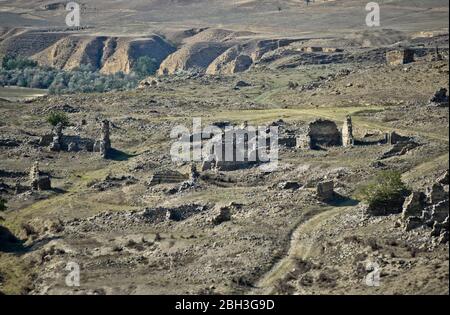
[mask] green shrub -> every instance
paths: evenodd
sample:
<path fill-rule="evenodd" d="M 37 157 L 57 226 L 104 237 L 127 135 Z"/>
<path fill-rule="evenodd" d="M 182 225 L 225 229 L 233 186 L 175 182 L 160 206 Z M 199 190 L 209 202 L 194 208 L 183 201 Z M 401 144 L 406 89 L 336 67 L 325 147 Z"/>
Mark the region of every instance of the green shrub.
<path fill-rule="evenodd" d="M 402 181 L 400 172 L 396 171 L 383 171 L 377 175 L 374 181 L 361 188 L 360 193 L 361 198 L 368 204 L 370 213 L 374 215 L 384 215 L 401 212 L 404 201 L 408 191 L 407 187 Z"/>
<path fill-rule="evenodd" d="M 154 75 L 158 69 L 158 64 L 156 60 L 155 59 L 148 56 L 142 56 L 137 59 L 137 60 L 133 66 L 132 70 L 139 76 L 141 77 L 145 77 L 150 75 Z"/>
<path fill-rule="evenodd" d="M 63 112 L 59 112 L 55 111 L 50 113 L 47 118 L 47 122 L 54 126 L 58 125 L 60 123 L 64 126 L 68 126 L 69 124 L 69 119 L 67 115 Z"/>

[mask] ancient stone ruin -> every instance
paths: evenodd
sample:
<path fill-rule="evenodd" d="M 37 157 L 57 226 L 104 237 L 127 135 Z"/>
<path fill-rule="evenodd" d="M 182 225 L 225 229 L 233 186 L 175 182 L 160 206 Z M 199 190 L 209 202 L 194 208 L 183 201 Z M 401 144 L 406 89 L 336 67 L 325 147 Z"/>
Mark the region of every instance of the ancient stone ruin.
<path fill-rule="evenodd" d="M 100 152 L 100 153 L 103 158 L 107 158 L 109 154 L 111 149 L 110 132 L 110 122 L 107 120 L 103 120 L 101 123 L 101 138 L 95 142 L 94 147 L 94 152 Z"/>
<path fill-rule="evenodd" d="M 354 145 L 353 128 L 352 124 L 352 120 L 350 116 L 347 116 L 342 129 L 342 143 L 344 147 L 350 147 Z"/>
<path fill-rule="evenodd" d="M 29 178 L 31 190 L 41 191 L 44 190 L 51 190 L 51 181 L 49 176 L 42 176 L 40 173 L 39 166 L 38 162 L 35 162 L 30 171 Z"/>
<path fill-rule="evenodd" d="M 110 130 L 110 124 L 108 120 L 104 120 L 101 124 L 101 136 L 99 140 L 95 141 L 88 138 L 83 138 L 78 135 L 67 135 L 63 134 L 64 126 L 60 123 L 52 129 L 52 133 L 42 136 L 39 142 L 39 145 L 44 146 L 48 146 L 51 151 L 57 152 L 61 151 L 72 152 L 82 151 L 93 152 L 99 152 L 103 158 L 107 158 L 111 151 Z"/>
<path fill-rule="evenodd" d="M 206 161 L 202 164 L 202 170 L 209 170 L 213 169 L 221 171 L 232 171 L 247 168 L 261 163 L 262 159 L 259 155 L 258 149 L 269 151 L 270 147 L 269 139 L 270 134 L 262 135 L 263 136 L 267 136 L 266 146 L 261 148 L 258 147 L 260 144 L 257 137 L 260 136 L 257 134 L 250 140 L 246 129 L 237 128 L 239 129 L 227 130 L 212 139 L 212 143 L 210 155 Z"/>
<path fill-rule="evenodd" d="M 166 184 L 181 183 L 187 180 L 187 176 L 178 172 L 170 170 L 159 170 L 161 171 L 156 171 L 152 176 L 149 182 L 149 186 L 153 186 L 161 184 Z"/>
<path fill-rule="evenodd" d="M 385 144 L 392 145 L 392 147 L 381 155 L 380 160 L 390 158 L 396 156 L 401 156 L 421 145 L 413 139 L 415 138 L 400 135 L 395 132 L 385 133 Z"/>
<path fill-rule="evenodd" d="M 386 53 L 386 60 L 387 64 L 393 66 L 406 64 L 414 62 L 414 50 L 405 48 L 407 49 L 396 50 L 390 51 Z"/>
<path fill-rule="evenodd" d="M 308 127 L 307 132 L 297 137 L 297 147 L 304 149 L 314 149 L 320 146 L 338 146 L 342 144 L 341 135 L 335 122 L 328 120 L 319 119 L 310 123 Z"/>

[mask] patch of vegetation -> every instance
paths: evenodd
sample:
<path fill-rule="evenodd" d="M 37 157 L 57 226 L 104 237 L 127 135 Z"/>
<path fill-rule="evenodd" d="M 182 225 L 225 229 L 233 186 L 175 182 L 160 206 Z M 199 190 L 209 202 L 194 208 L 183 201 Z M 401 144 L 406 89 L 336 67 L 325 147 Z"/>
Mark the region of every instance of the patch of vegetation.
<path fill-rule="evenodd" d="M 141 77 L 146 77 L 155 74 L 159 67 L 157 62 L 155 59 L 148 56 L 142 56 L 137 59 L 137 60 L 132 69 L 136 74 L 137 75 Z"/>
<path fill-rule="evenodd" d="M 69 119 L 67 115 L 63 112 L 55 111 L 49 114 L 47 118 L 47 122 L 53 126 L 57 126 L 60 122 L 64 127 L 69 125 Z"/>
<path fill-rule="evenodd" d="M 7 55 L 3 57 L 1 65 L 4 70 L 22 70 L 28 68 L 34 68 L 38 66 L 37 62 L 23 57 L 17 56 Z"/>
<path fill-rule="evenodd" d="M 133 89 L 138 85 L 141 77 L 135 73 L 127 74 L 120 72 L 110 75 L 105 75 L 95 71 L 89 66 L 84 65 L 70 71 L 59 70 L 47 67 L 41 67 L 34 65 L 34 61 L 26 61 L 21 59 L 13 62 L 8 59 L 5 61 L 6 56 L 2 63 L 9 65 L 0 69 L 0 86 L 14 86 L 43 89 L 48 89 L 50 94 L 61 94 L 101 92 L 118 91 Z M 140 66 L 140 71 L 149 70 L 150 65 L 144 61 Z"/>
<path fill-rule="evenodd" d="M 401 172 L 395 171 L 383 171 L 376 176 L 375 180 L 360 189 L 360 193 L 359 194 L 364 201 L 369 205 L 369 211 L 376 215 L 383 215 L 400 212 L 406 195 L 408 191 L 407 187 L 403 182 L 401 176 Z"/>

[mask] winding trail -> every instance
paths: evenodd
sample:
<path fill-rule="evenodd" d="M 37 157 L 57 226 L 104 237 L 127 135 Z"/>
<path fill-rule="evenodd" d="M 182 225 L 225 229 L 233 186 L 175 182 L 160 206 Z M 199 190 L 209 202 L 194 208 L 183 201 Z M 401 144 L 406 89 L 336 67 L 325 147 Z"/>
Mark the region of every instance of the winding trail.
<path fill-rule="evenodd" d="M 304 215 L 307 217 L 306 221 L 302 220 L 292 234 L 287 255 L 278 262 L 265 274 L 261 278 L 256 284 L 254 289 L 249 292 L 249 294 L 262 295 L 269 295 L 274 293 L 274 286 L 277 281 L 281 279 L 290 271 L 295 267 L 295 262 L 301 259 L 306 259 L 311 256 L 320 253 L 321 248 L 319 244 L 315 243 L 315 240 L 311 238 L 306 242 L 302 237 L 313 231 L 333 217 L 342 213 L 352 208 L 353 207 L 334 207 L 331 206 L 322 208 L 318 211 L 309 211 Z"/>

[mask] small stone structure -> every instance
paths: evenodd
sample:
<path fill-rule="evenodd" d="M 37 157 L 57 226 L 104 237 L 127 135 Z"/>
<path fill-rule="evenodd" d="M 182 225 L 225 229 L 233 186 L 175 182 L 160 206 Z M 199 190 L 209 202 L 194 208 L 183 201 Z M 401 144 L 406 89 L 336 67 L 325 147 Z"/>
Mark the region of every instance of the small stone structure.
<path fill-rule="evenodd" d="M 338 129 L 336 123 L 330 120 L 319 119 L 310 123 L 306 133 L 297 137 L 297 147 L 305 149 L 313 149 L 319 146 L 338 146 L 342 144 L 341 134 Z"/>
<path fill-rule="evenodd" d="M 102 156 L 107 157 L 108 153 L 110 153 L 111 147 L 109 124 L 106 120 L 102 122 L 101 138 L 96 141 L 89 138 L 83 138 L 78 135 L 63 135 L 63 125 L 59 124 L 53 128 L 51 134 L 47 134 L 42 136 L 39 142 L 39 146 L 48 146 L 51 151 L 60 152 L 58 151 L 75 152 L 79 151 L 96 152 L 100 152 Z"/>
<path fill-rule="evenodd" d="M 44 190 L 51 190 L 51 181 L 49 176 L 41 176 L 38 162 L 35 162 L 30 171 L 29 177 L 31 190 L 35 190 L 39 191 Z"/>
<path fill-rule="evenodd" d="M 345 121 L 344 122 L 342 130 L 342 143 L 344 147 L 350 147 L 354 145 L 353 128 L 352 124 L 352 120 L 350 116 L 347 116 Z"/>
<path fill-rule="evenodd" d="M 169 170 L 162 170 L 154 173 L 149 182 L 149 185 L 152 186 L 163 184 L 182 183 L 188 179 L 187 176 L 178 172 Z"/>
<path fill-rule="evenodd" d="M 319 183 L 318 183 L 316 188 L 317 194 L 317 198 L 322 201 L 329 201 L 333 199 L 334 197 L 334 182 L 332 181 L 324 181 Z"/>
<path fill-rule="evenodd" d="M 406 64 L 414 62 L 414 50 L 405 48 L 407 49 L 396 50 L 390 51 L 386 53 L 386 60 L 387 64 L 393 66 Z"/>

